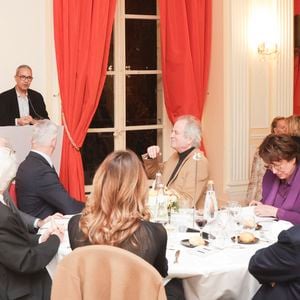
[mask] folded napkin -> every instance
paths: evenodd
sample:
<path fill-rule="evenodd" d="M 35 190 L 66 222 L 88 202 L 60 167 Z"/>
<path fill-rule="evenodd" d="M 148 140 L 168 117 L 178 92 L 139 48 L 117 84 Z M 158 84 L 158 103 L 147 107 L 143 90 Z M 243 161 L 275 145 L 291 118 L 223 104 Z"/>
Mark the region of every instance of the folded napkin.
<path fill-rule="evenodd" d="M 280 221 L 274 222 L 272 223 L 270 227 L 269 238 L 274 241 L 277 241 L 279 233 L 283 230 L 286 230 L 293 226 L 293 224 L 291 222 L 282 220 L 278 220 Z"/>

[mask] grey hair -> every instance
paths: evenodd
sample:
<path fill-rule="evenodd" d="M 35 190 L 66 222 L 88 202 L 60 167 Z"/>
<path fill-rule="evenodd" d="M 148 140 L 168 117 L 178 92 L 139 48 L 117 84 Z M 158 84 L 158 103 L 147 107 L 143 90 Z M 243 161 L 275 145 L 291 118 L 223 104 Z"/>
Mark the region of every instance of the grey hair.
<path fill-rule="evenodd" d="M 24 65 L 19 65 L 16 70 L 16 75 L 19 73 L 20 69 L 25 68 L 29 69 L 31 72 L 32 74 L 32 70 L 30 66 L 23 64 Z"/>
<path fill-rule="evenodd" d="M 58 132 L 58 126 L 53 122 L 47 119 L 43 119 L 45 120 L 40 120 L 33 126 L 32 143 L 39 146 L 50 146 L 53 139 L 57 138 Z"/>
<path fill-rule="evenodd" d="M 10 183 L 13 178 L 15 177 L 17 169 L 17 165 L 16 156 L 6 139 L 2 138 L 1 137 L 0 154 L 0 167 L 1 165 L 0 172 L 0 192 L 2 193 L 6 190 Z M 6 140 L 6 143 L 1 143 Z"/>
<path fill-rule="evenodd" d="M 199 148 L 200 146 L 202 135 L 201 125 L 200 120 L 195 117 L 191 115 L 182 115 L 176 119 L 176 122 L 180 120 L 182 120 L 186 121 L 185 127 L 184 130 L 184 136 L 187 138 L 191 138 L 192 140 L 192 146 L 196 148 Z"/>

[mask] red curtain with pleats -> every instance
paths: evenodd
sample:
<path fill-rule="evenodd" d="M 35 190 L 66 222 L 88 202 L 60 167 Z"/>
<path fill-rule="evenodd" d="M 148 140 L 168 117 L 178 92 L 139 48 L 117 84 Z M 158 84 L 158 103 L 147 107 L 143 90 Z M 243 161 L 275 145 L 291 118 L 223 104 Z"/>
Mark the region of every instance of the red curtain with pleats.
<path fill-rule="evenodd" d="M 294 109 L 293 113 L 299 115 L 300 115 L 300 50 L 299 47 L 296 51 L 295 49 L 294 60 Z M 294 0 L 294 15 L 300 15 L 300 0 Z"/>
<path fill-rule="evenodd" d="M 179 115 L 190 114 L 201 119 L 207 91 L 210 60 L 211 46 L 212 0 L 176 0 L 172 1 L 166 0 L 160 0 L 161 43 L 162 53 L 162 72 L 165 102 L 166 107 L 169 118 L 173 122 Z"/>
<path fill-rule="evenodd" d="M 60 177 L 65 187 L 73 197 L 84 200 L 84 181 L 83 168 L 80 150 L 84 140 L 90 123 L 97 108 L 105 80 L 113 21 L 116 1 L 114 0 L 86 0 L 82 1 L 74 0 L 53 0 L 54 20 L 54 30 L 56 55 L 60 92 L 62 104 L 62 114 L 63 124 L 65 128 L 63 140 L 62 159 L 60 173 Z M 90 151 L 97 151 L 95 148 Z"/>

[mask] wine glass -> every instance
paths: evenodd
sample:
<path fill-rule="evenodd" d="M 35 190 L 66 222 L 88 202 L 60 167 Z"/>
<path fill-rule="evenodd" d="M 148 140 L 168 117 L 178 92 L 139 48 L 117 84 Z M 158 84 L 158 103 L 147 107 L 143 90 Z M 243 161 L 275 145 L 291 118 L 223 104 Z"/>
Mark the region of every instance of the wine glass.
<path fill-rule="evenodd" d="M 256 222 L 255 217 L 253 213 L 246 213 L 248 214 L 243 214 L 241 217 L 241 224 L 244 230 L 247 231 L 254 232 L 256 227 Z"/>
<path fill-rule="evenodd" d="M 195 219 L 195 223 L 196 223 L 200 230 L 200 235 L 203 239 L 203 229 L 207 223 L 207 219 L 205 218 L 203 214 L 197 214 Z"/>
<path fill-rule="evenodd" d="M 237 246 L 238 242 L 238 236 L 241 229 L 240 222 L 241 206 L 239 202 L 237 201 L 230 201 L 228 204 L 228 209 L 230 214 L 233 218 L 234 223 L 234 233 L 235 243 Z"/>

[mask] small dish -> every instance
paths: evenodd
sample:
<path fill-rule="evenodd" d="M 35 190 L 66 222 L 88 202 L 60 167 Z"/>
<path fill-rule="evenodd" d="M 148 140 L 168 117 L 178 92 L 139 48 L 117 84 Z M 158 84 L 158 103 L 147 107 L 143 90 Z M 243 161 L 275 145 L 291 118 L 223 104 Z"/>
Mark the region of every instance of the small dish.
<path fill-rule="evenodd" d="M 190 243 L 189 239 L 185 239 L 181 240 L 181 245 L 182 245 L 189 248 L 194 248 L 200 246 L 206 246 L 210 243 L 206 240 L 204 240 L 205 244 L 203 245 L 195 245 Z"/>
<path fill-rule="evenodd" d="M 259 240 L 259 238 L 255 237 L 254 240 L 248 243 L 240 241 L 240 237 L 238 235 L 238 243 L 241 244 L 254 244 L 258 242 Z M 234 243 L 235 241 L 235 237 L 232 237 L 231 239 Z"/>

